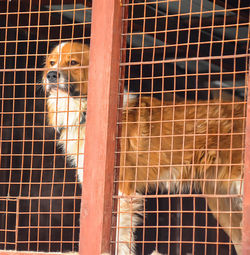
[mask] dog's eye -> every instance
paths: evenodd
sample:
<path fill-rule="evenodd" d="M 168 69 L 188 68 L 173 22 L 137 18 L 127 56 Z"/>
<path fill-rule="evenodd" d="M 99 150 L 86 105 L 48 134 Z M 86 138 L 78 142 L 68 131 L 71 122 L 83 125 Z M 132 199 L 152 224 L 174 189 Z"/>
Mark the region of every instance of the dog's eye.
<path fill-rule="evenodd" d="M 74 60 L 71 60 L 70 65 L 73 66 L 78 64 L 78 62 Z"/>
<path fill-rule="evenodd" d="M 55 65 L 55 61 L 50 61 L 50 65 L 53 66 Z"/>

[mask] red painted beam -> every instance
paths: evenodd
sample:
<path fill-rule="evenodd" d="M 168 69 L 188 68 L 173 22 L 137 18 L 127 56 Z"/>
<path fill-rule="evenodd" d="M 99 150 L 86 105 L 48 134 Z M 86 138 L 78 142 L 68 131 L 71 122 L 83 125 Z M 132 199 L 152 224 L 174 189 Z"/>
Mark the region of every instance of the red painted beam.
<path fill-rule="evenodd" d="M 56 252 L 58 253 L 49 252 L 45 253 L 47 252 L 26 252 L 16 251 L 12 251 L 0 250 L 0 254 L 5 255 L 49 255 L 47 254 L 52 255 L 61 255 L 59 254 L 64 255 L 64 254 L 73 255 L 78 255 L 78 253 L 76 252 L 64 253 L 60 253 Z"/>
<path fill-rule="evenodd" d="M 81 210 L 80 251 L 80 255 L 99 255 L 103 252 L 110 252 L 110 240 L 112 209 L 112 199 L 115 156 L 115 146 L 118 94 L 118 85 L 120 56 L 121 34 L 121 6 L 119 0 L 113 0 L 99 1 L 93 1 L 90 53 L 89 78 L 86 136 L 85 145 L 85 152 L 84 173 L 82 206 Z"/>
<path fill-rule="evenodd" d="M 242 254 L 245 255 L 249 255 L 250 253 L 250 71 L 249 69 L 248 80 L 248 95 L 247 110 L 246 131 L 246 142 L 245 149 L 246 147 L 245 154 L 245 161 L 244 180 L 244 190 L 243 211 L 243 220 L 242 241 Z"/>

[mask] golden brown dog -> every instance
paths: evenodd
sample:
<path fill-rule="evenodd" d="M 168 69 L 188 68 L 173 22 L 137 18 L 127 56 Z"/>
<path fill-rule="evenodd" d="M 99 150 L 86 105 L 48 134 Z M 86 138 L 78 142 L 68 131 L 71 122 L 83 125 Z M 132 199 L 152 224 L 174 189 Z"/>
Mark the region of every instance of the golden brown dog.
<path fill-rule="evenodd" d="M 138 98 L 130 99 L 123 111 L 120 159 L 120 179 L 119 190 L 120 194 L 130 196 L 138 194 L 145 194 L 148 190 L 158 188 L 166 189 L 173 192 L 179 192 L 196 189 L 204 195 L 213 214 L 233 242 L 238 254 L 241 254 L 241 239 L 242 197 L 243 187 L 242 183 L 244 159 L 245 106 L 244 102 L 230 102 L 214 100 L 208 101 L 201 101 L 197 104 L 192 101 L 188 101 L 184 104 L 179 102 L 163 102 L 157 99 L 145 96 Z M 43 78 L 44 86 L 47 93 L 48 119 L 49 124 L 55 127 L 60 133 L 60 144 L 62 145 L 76 167 L 81 168 L 78 172 L 79 180 L 82 181 L 83 156 L 84 148 L 85 120 L 87 85 L 87 68 L 81 68 L 88 65 L 88 48 L 80 43 L 64 43 L 56 47 L 47 58 L 46 67 Z M 142 199 L 137 196 L 131 200 L 127 197 L 121 198 L 119 221 L 121 229 L 118 235 L 119 245 L 118 254 L 134 254 L 134 248 L 130 241 L 134 231 L 129 227 L 138 224 L 138 217 L 132 212 L 141 210 Z M 131 224 L 131 214 L 133 215 Z"/>

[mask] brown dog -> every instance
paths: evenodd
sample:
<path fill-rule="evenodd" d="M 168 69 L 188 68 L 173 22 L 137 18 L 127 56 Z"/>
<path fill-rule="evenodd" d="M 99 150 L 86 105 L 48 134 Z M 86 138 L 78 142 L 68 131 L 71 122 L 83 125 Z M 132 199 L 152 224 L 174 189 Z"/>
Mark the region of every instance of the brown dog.
<path fill-rule="evenodd" d="M 148 190 L 158 188 L 167 189 L 173 192 L 179 192 L 196 189 L 202 191 L 213 214 L 233 242 L 238 254 L 241 254 L 241 241 L 242 195 L 243 187 L 242 183 L 244 160 L 245 104 L 241 102 L 236 103 L 221 101 L 199 102 L 198 106 L 193 100 L 184 103 L 163 102 L 157 99 L 149 97 L 141 97 L 129 101 L 123 112 L 120 159 L 120 181 L 119 188 L 120 194 L 125 195 L 145 194 Z M 57 46 L 48 57 L 46 63 L 46 70 L 43 77 L 44 86 L 47 93 L 48 119 L 49 124 L 55 127 L 61 133 L 59 142 L 72 160 L 73 165 L 79 168 L 78 172 L 79 180 L 82 181 L 83 158 L 84 148 L 86 102 L 87 86 L 87 68 L 81 68 L 88 65 L 88 48 L 80 43 L 64 43 Z M 121 229 L 118 234 L 119 246 L 119 254 L 129 254 L 134 253 L 134 246 L 130 242 L 133 237 L 133 230 L 129 226 L 138 224 L 138 219 L 134 211 L 141 210 L 142 200 L 139 196 L 131 200 L 125 197 L 121 199 L 119 220 Z M 133 219 L 131 224 L 131 214 Z"/>

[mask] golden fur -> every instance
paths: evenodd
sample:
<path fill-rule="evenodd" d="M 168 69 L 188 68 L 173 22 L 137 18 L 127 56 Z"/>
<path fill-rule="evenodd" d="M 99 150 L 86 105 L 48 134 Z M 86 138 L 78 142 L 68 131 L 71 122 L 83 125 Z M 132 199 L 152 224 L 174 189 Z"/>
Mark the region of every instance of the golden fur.
<path fill-rule="evenodd" d="M 240 254 L 241 231 L 242 209 L 242 194 L 243 190 L 242 181 L 243 175 L 244 153 L 245 107 L 244 103 L 235 103 L 218 101 L 200 102 L 196 106 L 193 101 L 187 101 L 186 104 L 181 103 L 163 102 L 157 99 L 148 97 L 143 97 L 138 100 L 132 100 L 123 113 L 120 160 L 120 192 L 129 195 L 137 193 L 143 194 L 148 190 L 159 187 L 178 192 L 195 189 L 202 192 L 205 196 L 210 209 L 215 217 L 234 243 L 238 254 Z"/>
<path fill-rule="evenodd" d="M 201 101 L 197 104 L 191 100 L 184 103 L 178 102 L 164 102 L 154 98 L 142 96 L 142 97 L 128 101 L 127 107 L 123 110 L 120 158 L 120 181 L 119 190 L 120 194 L 131 196 L 138 194 L 145 194 L 148 190 L 158 188 L 167 189 L 173 192 L 180 192 L 194 189 L 201 192 L 206 197 L 209 207 L 220 224 L 231 239 L 234 244 L 238 254 L 241 254 L 241 233 L 242 205 L 244 152 L 245 104 L 241 102 L 235 103 L 220 100 Z M 80 90 L 81 97 L 75 97 L 59 88 L 47 89 L 48 95 L 47 104 L 49 113 L 47 122 L 57 128 L 62 127 L 60 134 L 60 142 L 68 154 L 74 154 L 73 165 L 83 168 L 83 157 L 79 161 L 78 153 L 83 154 L 84 148 L 85 124 L 80 125 L 82 114 L 86 109 L 86 100 L 83 96 L 87 95 L 87 74 L 83 74 L 80 68 L 74 71 L 70 69 L 67 61 L 58 62 L 59 67 L 65 67 L 73 78 L 76 90 Z M 130 199 L 123 197 L 118 207 L 120 211 L 118 219 L 122 228 L 117 240 L 125 242 L 119 245 L 119 254 L 134 254 L 134 246 L 129 247 L 133 231 L 129 226 L 135 226 L 139 221 L 132 211 L 138 211 L 142 206 L 142 198 Z M 48 69 L 53 68 L 49 66 L 51 59 L 62 59 L 62 52 L 75 52 L 74 48 L 81 49 L 86 48 L 77 44 L 68 43 L 63 45 L 61 53 L 57 50 L 55 55 L 53 51 L 46 61 Z M 88 59 L 87 54 L 71 54 L 82 60 L 78 63 L 88 65 Z M 47 85 L 45 71 L 44 77 L 45 89 Z M 79 180 L 82 181 L 82 174 L 78 171 Z M 67 138 L 78 142 L 70 143 Z M 131 215 L 134 217 L 131 224 Z"/>

